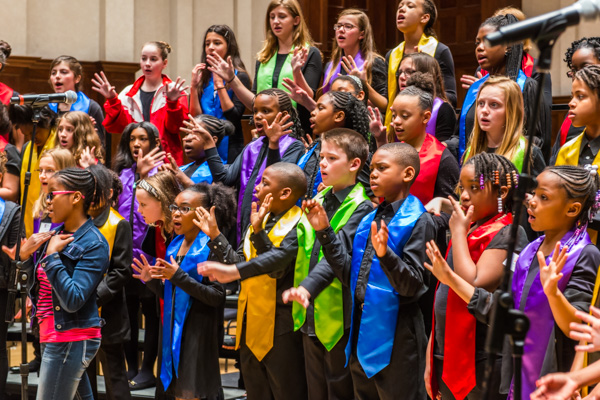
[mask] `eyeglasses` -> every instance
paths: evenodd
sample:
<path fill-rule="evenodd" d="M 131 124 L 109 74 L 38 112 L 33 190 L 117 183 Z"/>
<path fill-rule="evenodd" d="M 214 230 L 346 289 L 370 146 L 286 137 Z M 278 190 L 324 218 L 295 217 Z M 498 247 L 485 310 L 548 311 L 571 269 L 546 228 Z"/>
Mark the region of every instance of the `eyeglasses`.
<path fill-rule="evenodd" d="M 178 211 L 183 215 L 187 214 L 194 209 L 193 207 L 185 206 L 180 207 L 175 204 L 173 204 L 169 206 L 169 210 L 172 212 L 170 213 L 174 213 Z"/>
<path fill-rule="evenodd" d="M 402 75 L 403 73 L 407 78 L 409 77 L 416 71 L 412 69 L 401 70 L 399 69 L 397 73 L 397 75 L 398 77 Z"/>
<path fill-rule="evenodd" d="M 38 172 L 39 177 L 40 176 L 44 175 L 48 177 L 51 177 L 57 171 L 50 169 L 37 169 L 36 172 Z"/>
<path fill-rule="evenodd" d="M 49 192 L 46 196 L 46 201 L 49 202 L 53 201 L 54 197 L 58 195 L 64 194 L 81 193 L 78 191 L 52 191 L 54 192 Z M 85 197 L 82 193 L 81 197 L 85 199 Z"/>
<path fill-rule="evenodd" d="M 357 27 L 356 26 L 348 23 L 342 24 L 337 23 L 333 25 L 333 30 L 336 31 L 343 29 L 345 30 L 343 31 L 348 31 L 353 29 Z"/>

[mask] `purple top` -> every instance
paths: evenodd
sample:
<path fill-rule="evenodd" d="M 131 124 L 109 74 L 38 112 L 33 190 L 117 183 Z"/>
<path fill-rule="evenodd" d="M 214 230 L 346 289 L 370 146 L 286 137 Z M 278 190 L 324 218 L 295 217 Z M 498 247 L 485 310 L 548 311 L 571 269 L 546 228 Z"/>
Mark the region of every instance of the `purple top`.
<path fill-rule="evenodd" d="M 435 97 L 433 103 L 431 114 L 431 116 L 426 126 L 426 132 L 431 135 L 435 137 L 436 128 L 437 122 L 437 117 L 441 106 L 444 102 L 441 98 L 437 97 Z"/>
<path fill-rule="evenodd" d="M 555 325 L 554 318 L 548 301 L 542 286 L 538 271 L 528 291 L 525 287 L 529 269 L 545 236 L 542 236 L 528 245 L 521 253 L 517 261 L 512 283 L 514 305 L 524 312 L 531 322 L 525 341 L 522 370 L 522 398 L 526 399 L 536 388 L 536 381 L 540 376 L 549 341 Z M 568 258 L 562 270 L 563 276 L 558 284 L 559 291 L 564 292 L 576 264 L 583 249 L 591 242 L 589 236 L 585 231 L 576 237 L 574 236 L 575 230 L 570 230 L 561 240 L 561 246 L 568 246 Z M 550 262 L 552 254 L 546 258 L 546 263 Z M 508 398 L 513 399 L 512 389 Z"/>
<path fill-rule="evenodd" d="M 340 76 L 342 60 L 340 60 L 336 66 L 336 67 L 328 82 L 324 83 L 322 92 L 323 94 L 331 90 L 331 84 L 339 74 Z M 359 70 L 363 71 L 364 61 L 363 57 L 359 49 L 354 60 Z M 325 72 L 324 77 L 326 79 L 330 72 L 333 66 L 333 62 L 329 62 L 327 68 Z"/>

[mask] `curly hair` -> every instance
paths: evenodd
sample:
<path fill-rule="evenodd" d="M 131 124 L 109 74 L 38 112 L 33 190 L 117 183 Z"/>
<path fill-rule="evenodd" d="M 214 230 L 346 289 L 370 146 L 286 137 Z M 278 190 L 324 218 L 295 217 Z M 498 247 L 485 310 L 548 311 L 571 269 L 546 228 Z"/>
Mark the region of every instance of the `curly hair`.
<path fill-rule="evenodd" d="M 505 157 L 497 154 L 484 152 L 476 155 L 470 158 L 464 163 L 463 168 L 469 165 L 473 165 L 475 172 L 475 177 L 480 179 L 480 183 L 490 182 L 492 188 L 498 190 L 503 186 L 508 188 L 508 192 L 506 196 L 504 206 L 509 213 L 513 210 L 513 194 L 515 189 L 518 185 L 518 171 L 512 162 Z"/>
<path fill-rule="evenodd" d="M 257 97 L 261 95 L 269 96 L 277 98 L 279 108 L 279 112 L 286 113 L 290 115 L 290 120 L 293 124 L 291 128 L 292 132 L 290 136 L 296 139 L 299 139 L 304 136 L 304 132 L 302 128 L 298 113 L 291 100 L 288 94 L 284 91 L 280 89 L 276 88 L 270 88 L 264 90 L 260 92 L 254 97 L 252 105 L 254 109 L 254 103 Z M 272 121 L 268 122 L 271 123 Z"/>
<path fill-rule="evenodd" d="M 570 46 L 565 53 L 565 57 L 563 61 L 566 62 L 568 68 L 571 70 L 573 69 L 572 58 L 575 52 L 581 49 L 586 48 L 592 50 L 596 59 L 600 60 L 600 37 L 583 37 L 583 38 L 573 41 Z"/>
<path fill-rule="evenodd" d="M 215 215 L 217 224 L 220 230 L 224 231 L 228 231 L 232 229 L 236 226 L 236 221 L 237 197 L 234 189 L 219 183 L 208 184 L 204 182 L 187 187 L 184 191 L 189 191 L 194 193 L 198 193 L 202 195 L 202 207 L 209 211 L 212 206 L 215 206 Z"/>
<path fill-rule="evenodd" d="M 94 148 L 94 155 L 102 164 L 104 161 L 104 148 L 91 120 L 87 113 L 80 111 L 71 111 L 73 112 L 68 112 L 61 116 L 57 123 L 60 130 L 61 121 L 65 121 L 74 127 L 73 136 L 73 147 L 70 149 L 77 163 L 78 163 L 84 150 L 88 147 L 91 149 Z M 56 146 L 61 146 L 58 142 Z"/>

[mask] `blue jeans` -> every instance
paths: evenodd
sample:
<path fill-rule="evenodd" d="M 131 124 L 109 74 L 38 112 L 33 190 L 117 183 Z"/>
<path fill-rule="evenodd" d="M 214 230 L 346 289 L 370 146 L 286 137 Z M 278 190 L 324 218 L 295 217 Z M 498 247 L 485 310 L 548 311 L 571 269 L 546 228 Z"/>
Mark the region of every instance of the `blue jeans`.
<path fill-rule="evenodd" d="M 85 371 L 89 364 L 95 356 L 100 346 L 101 338 L 74 342 L 46 343 L 41 343 L 42 358 L 38 388 L 36 400 L 82 399 L 87 400 L 92 400 L 93 396 L 87 375 Z"/>

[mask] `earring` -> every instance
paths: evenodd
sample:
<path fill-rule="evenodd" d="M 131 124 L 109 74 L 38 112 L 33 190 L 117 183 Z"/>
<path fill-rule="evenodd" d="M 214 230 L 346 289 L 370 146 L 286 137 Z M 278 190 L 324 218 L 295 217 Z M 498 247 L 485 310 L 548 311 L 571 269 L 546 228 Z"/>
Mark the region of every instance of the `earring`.
<path fill-rule="evenodd" d="M 485 186 L 484 183 L 484 176 L 482 173 L 480 176 L 480 189 L 483 190 Z"/>
<path fill-rule="evenodd" d="M 502 199 L 499 191 L 498 198 L 498 213 L 503 213 L 503 208 Z"/>

